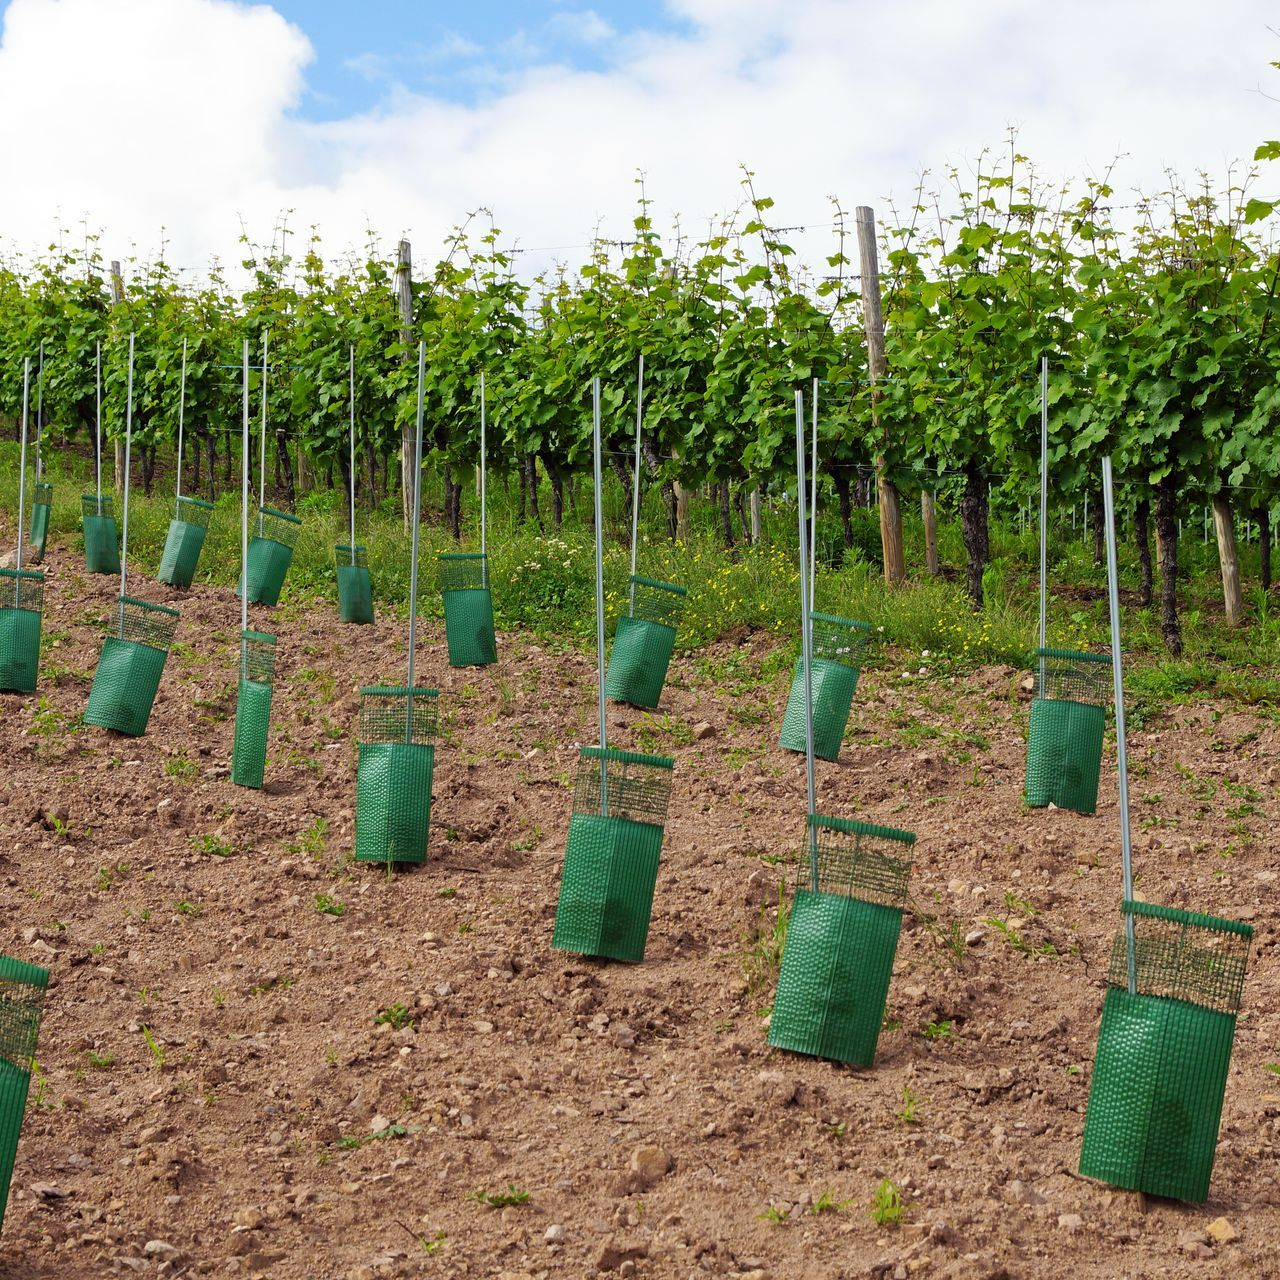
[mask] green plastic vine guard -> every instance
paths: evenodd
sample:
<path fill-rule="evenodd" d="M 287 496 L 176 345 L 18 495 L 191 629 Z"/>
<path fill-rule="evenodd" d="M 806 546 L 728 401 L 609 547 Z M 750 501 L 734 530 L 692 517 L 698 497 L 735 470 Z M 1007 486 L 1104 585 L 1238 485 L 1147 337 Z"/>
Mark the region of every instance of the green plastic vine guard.
<path fill-rule="evenodd" d="M 241 633 L 240 665 L 232 760 L 231 781 L 237 785 L 257 789 L 263 785 L 276 653 L 276 636 L 248 629 Z"/>
<path fill-rule="evenodd" d="M 170 523 L 157 575 L 159 580 L 177 588 L 184 589 L 191 587 L 214 508 L 212 503 L 184 495 L 176 499 L 176 516 Z"/>
<path fill-rule="evenodd" d="M 833 615 L 811 612 L 813 656 L 812 667 L 812 706 L 815 755 L 826 760 L 837 760 L 860 673 L 862 657 L 873 632 L 869 624 Z M 803 657 L 797 659 L 780 737 L 780 745 L 787 750 L 804 753 L 806 748 Z"/>
<path fill-rule="evenodd" d="M 635 963 L 644 959 L 674 765 L 672 758 L 594 747 L 582 747 L 553 933 L 555 949 Z"/>
<path fill-rule="evenodd" d="M 335 546 L 335 562 L 338 590 L 339 613 L 340 621 L 359 624 L 370 624 L 374 621 L 371 583 L 366 546 L 359 544 L 354 545 L 340 543 Z"/>
<path fill-rule="evenodd" d="M 45 553 L 51 513 L 53 488 L 50 482 L 36 481 L 34 485 L 34 497 L 31 513 L 29 541 L 31 545 L 32 559 L 37 563 L 42 561 Z"/>
<path fill-rule="evenodd" d="M 1126 900 L 1121 911 L 1133 921 L 1136 991 L 1130 994 L 1125 927 L 1114 940 L 1087 1110 L 1079 1173 L 1122 1188 L 1198 1203 L 1208 1196 L 1235 1027 L 1252 934 L 1250 925 L 1160 906 Z"/>
<path fill-rule="evenodd" d="M 110 495 L 84 494 L 82 498 L 82 518 L 86 568 L 90 572 L 116 575 L 120 569 L 118 530 L 113 511 L 113 499 Z"/>
<path fill-rule="evenodd" d="M 797 866 L 802 885 L 793 897 L 768 1037 L 771 1046 L 846 1063 L 868 1067 L 874 1059 L 908 891 L 911 862 L 905 855 L 915 845 L 914 833 L 815 814 L 808 821 L 816 840 L 816 868 L 812 845 L 803 850 Z"/>
<path fill-rule="evenodd" d="M 605 697 L 645 709 L 656 708 L 660 699 L 673 649 L 678 625 L 686 603 L 686 588 L 634 575 L 629 579 L 634 599 L 630 611 L 618 619 L 605 679 Z"/>
<path fill-rule="evenodd" d="M 438 726 L 438 690 L 423 688 L 371 686 L 362 689 L 358 731 L 357 799 L 355 860 L 368 862 L 421 864 L 426 861 L 430 826 L 435 738 Z"/>
<path fill-rule="evenodd" d="M 178 610 L 119 595 L 113 607 L 111 629 L 105 640 L 91 689 L 85 714 L 85 722 L 130 736 L 139 736 L 145 731 L 179 618 Z"/>
<path fill-rule="evenodd" d="M 23 1120 L 25 1115 L 36 1046 L 49 975 L 45 969 L 0 954 L 0 1226 L 6 1208 Z"/>
<path fill-rule="evenodd" d="M 36 690 L 41 642 L 44 574 L 38 571 L 0 568 L 0 691 L 29 693 Z"/>
<path fill-rule="evenodd" d="M 1105 718 L 1113 678 L 1110 656 L 1055 649 L 1036 649 L 1037 686 L 1031 709 L 1026 768 L 1026 803 L 1032 807 L 1055 806 L 1091 815 L 1096 810 Z"/>
<path fill-rule="evenodd" d="M 487 585 L 487 556 L 481 553 L 441 553 L 438 565 L 438 582 L 442 592 L 449 662 L 451 666 L 491 665 L 497 660 L 491 589 Z"/>
<path fill-rule="evenodd" d="M 256 531 L 249 540 L 247 571 L 237 589 L 237 595 L 242 594 L 247 577 L 249 602 L 275 607 L 291 562 L 301 522 L 299 517 L 264 506 L 259 509 L 256 520 Z"/>

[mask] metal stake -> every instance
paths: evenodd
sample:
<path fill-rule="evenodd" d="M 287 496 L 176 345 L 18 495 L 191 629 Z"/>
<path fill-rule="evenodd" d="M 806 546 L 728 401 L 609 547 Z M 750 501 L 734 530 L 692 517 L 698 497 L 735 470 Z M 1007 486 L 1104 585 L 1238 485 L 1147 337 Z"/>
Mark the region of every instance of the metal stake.
<path fill-rule="evenodd" d="M 410 610 L 407 685 L 405 742 L 412 742 L 412 718 L 415 659 L 420 529 L 421 473 L 425 380 L 425 341 L 421 340 L 419 347 L 413 495 L 413 516 L 411 550 Z"/>
<path fill-rule="evenodd" d="M 795 395 L 798 513 L 800 557 L 800 586 L 802 621 L 802 656 L 804 683 L 806 739 L 806 775 L 811 887 L 816 893 L 818 886 L 817 833 L 812 818 L 816 810 L 812 705 L 812 633 L 809 625 L 810 607 L 808 580 L 805 571 L 808 550 L 806 521 L 804 423 L 803 393 L 797 389 Z"/>
<path fill-rule="evenodd" d="M 185 336 L 183 340 L 180 381 L 179 417 L 178 428 L 175 499 L 181 499 L 181 490 L 184 438 L 185 381 L 186 377 L 188 340 Z M 180 504 L 175 502 L 175 514 L 180 513 Z"/>
<path fill-rule="evenodd" d="M 599 734 L 601 751 L 607 749 L 605 682 L 605 639 L 603 573 L 601 435 L 600 380 L 594 376 L 592 383 L 593 415 L 593 487 L 594 491 L 596 620 Z M 601 785 L 602 813 L 607 815 L 608 810 L 605 762 L 601 760 Z"/>
<path fill-rule="evenodd" d="M 641 440 L 643 401 L 644 367 L 644 355 L 642 351 L 638 358 L 635 455 L 634 465 L 632 515 L 629 597 L 629 615 L 634 617 L 635 591 L 634 579 L 637 569 L 637 552 L 641 473 Z"/>
<path fill-rule="evenodd" d="M 1041 357 L 1041 438 L 1040 461 L 1040 524 L 1039 567 L 1040 585 L 1039 612 L 1039 645 L 1040 649 L 1046 648 L 1047 628 L 1047 498 L 1048 489 L 1047 476 L 1048 430 L 1047 382 L 1048 364 L 1047 357 Z"/>
<path fill-rule="evenodd" d="M 811 495 L 809 517 L 810 524 L 809 541 L 809 608 L 813 609 L 816 596 L 816 528 L 818 472 L 818 402 L 819 380 L 815 377 L 812 381 L 812 454 Z M 812 627 L 811 619 L 806 618 L 806 625 Z"/>
<path fill-rule="evenodd" d="M 28 427 L 30 358 L 24 357 L 22 426 L 20 460 L 19 507 L 17 533 L 16 567 L 20 574 L 22 568 L 23 541 L 25 536 L 25 481 Z M 15 590 L 15 608 L 19 601 L 20 578 L 16 578 L 14 586 Z"/>
<path fill-rule="evenodd" d="M 356 494 L 355 404 L 354 344 L 349 345 L 349 397 L 350 419 L 350 457 L 349 462 L 350 498 L 350 535 L 349 539 L 350 563 L 354 567 L 356 558 L 355 551 L 356 531 L 355 516 Z"/>
<path fill-rule="evenodd" d="M 486 443 L 487 415 L 485 374 L 482 369 L 480 376 L 481 415 L 480 422 L 480 523 L 482 566 L 482 586 L 488 587 L 487 544 L 486 468 Z"/>
<path fill-rule="evenodd" d="M 247 569 L 250 433 L 249 386 L 249 341 L 246 337 L 243 341 L 242 398 L 242 536 L 241 540 L 242 562 L 241 616 L 242 626 L 242 660 L 244 649 L 243 633 L 247 631 L 247 608 L 248 580 Z"/>
<path fill-rule="evenodd" d="M 130 333 L 129 344 L 127 390 L 125 466 L 124 473 L 121 566 L 121 597 L 126 596 L 128 526 L 129 522 L 129 492 L 131 457 L 134 355 L 135 335 Z M 121 607 L 120 615 L 121 638 L 124 639 L 124 611 Z"/>
<path fill-rule="evenodd" d="M 43 459 L 41 453 L 42 419 L 44 340 L 42 337 L 39 347 L 37 391 L 37 401 L 35 447 L 35 476 L 37 483 L 41 480 L 43 472 Z"/>
<path fill-rule="evenodd" d="M 98 504 L 98 514 L 102 515 L 101 504 L 101 352 L 101 344 L 99 339 L 95 345 L 95 388 L 96 406 L 95 429 L 95 465 L 96 493 Z"/>
<path fill-rule="evenodd" d="M 1132 855 L 1129 817 L 1128 782 L 1123 681 L 1121 654 L 1118 579 L 1111 458 L 1105 457 L 1102 463 L 1111 641 L 1114 689 L 1120 817 L 1122 848 L 1122 874 L 1124 900 L 1131 901 L 1133 892 Z M 1128 990 L 1130 995 L 1136 994 L 1136 964 L 1133 916 L 1127 912 L 1125 916 Z"/>
<path fill-rule="evenodd" d="M 268 349 L 269 329 L 264 329 L 263 336 L 262 375 L 262 419 L 260 445 L 260 490 L 259 513 L 259 532 L 261 532 L 261 512 L 265 504 L 265 465 L 268 401 Z"/>

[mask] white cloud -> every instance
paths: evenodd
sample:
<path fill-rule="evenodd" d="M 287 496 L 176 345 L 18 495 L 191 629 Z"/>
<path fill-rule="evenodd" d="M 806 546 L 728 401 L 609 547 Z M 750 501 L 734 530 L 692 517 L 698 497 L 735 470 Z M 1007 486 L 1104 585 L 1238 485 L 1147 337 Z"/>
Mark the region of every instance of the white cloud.
<path fill-rule="evenodd" d="M 213 253 L 235 259 L 240 214 L 262 235 L 285 208 L 297 226 L 318 222 L 331 250 L 359 241 L 368 222 L 390 239 L 407 232 L 420 262 L 437 254 L 443 235 L 471 209 L 486 204 L 505 231 L 527 246 L 579 244 L 601 223 L 609 237 L 626 237 L 635 208 L 635 172 L 644 169 L 660 226 L 677 211 L 689 233 L 740 202 L 738 162 L 750 164 L 781 225 L 829 220 L 828 194 L 838 193 L 846 207 L 909 196 L 916 173 L 1001 145 L 1008 125 L 1021 127 L 1020 146 L 1051 176 L 1102 170 L 1118 151 L 1129 155 L 1117 171 L 1120 189 L 1158 186 L 1169 164 L 1190 178 L 1199 167 L 1217 172 L 1280 130 L 1280 108 L 1255 91 L 1274 80 L 1271 0 L 1240 0 L 1229 12 L 1191 0 L 1083 0 L 1059 10 L 1015 0 L 905 0 L 893 5 L 864 0 L 670 0 L 692 35 L 598 35 L 610 58 L 602 73 L 543 64 L 493 77 L 480 101 L 466 105 L 392 89 L 379 109 L 348 119 L 309 124 L 296 118 L 311 49 L 304 35 L 269 8 L 218 0 L 12 0 L 0 45 L 0 148 L 9 177 L 0 189 L 0 234 L 24 246 L 47 242 L 57 213 L 73 228 L 84 214 L 103 227 L 113 257 L 133 240 L 150 251 L 166 226 L 173 260 L 199 266 Z M 815 233 L 796 240 L 814 261 L 831 247 Z"/>

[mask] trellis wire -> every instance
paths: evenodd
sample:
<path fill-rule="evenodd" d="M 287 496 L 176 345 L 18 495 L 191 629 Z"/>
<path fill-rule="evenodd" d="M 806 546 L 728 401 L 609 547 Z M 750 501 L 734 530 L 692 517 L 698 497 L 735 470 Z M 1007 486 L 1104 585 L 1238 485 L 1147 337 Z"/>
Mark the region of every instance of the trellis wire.
<path fill-rule="evenodd" d="M 799 535 L 802 654 L 803 665 L 806 745 L 806 786 L 808 819 L 812 819 L 816 807 L 814 765 L 812 662 L 809 591 L 806 570 L 808 547 L 807 542 L 805 485 L 804 410 L 802 390 L 795 393 L 798 518 Z M 811 888 L 817 893 L 819 886 L 818 849 L 816 829 L 809 820 Z"/>
<path fill-rule="evenodd" d="M 184 336 L 183 340 L 181 364 L 176 471 L 175 498 L 180 499 L 182 495 L 182 475 L 184 435 L 185 384 L 186 378 L 188 339 Z"/>
<path fill-rule="evenodd" d="M 636 430 L 633 484 L 629 600 L 629 612 L 634 617 L 635 597 L 635 578 L 637 570 L 637 552 L 640 499 L 641 453 L 644 376 L 644 354 L 642 350 L 638 355 L 637 388 Z"/>
<path fill-rule="evenodd" d="M 424 407 L 425 371 L 425 341 L 420 341 L 418 368 L 411 551 L 410 609 L 406 705 L 405 743 L 413 742 L 413 704 L 417 611 L 417 594 L 419 563 L 421 484 L 421 463 Z"/>
<path fill-rule="evenodd" d="M 20 575 L 22 568 L 22 557 L 25 526 L 24 514 L 25 502 L 25 476 L 28 429 L 30 356 L 24 358 L 22 426 L 20 457 L 19 509 L 18 517 L 16 567 Z M 17 597 L 16 593 L 20 576 L 15 582 L 15 605 Z"/>
<path fill-rule="evenodd" d="M 352 567 L 356 562 L 355 544 L 356 540 L 355 517 L 356 493 L 355 403 L 354 344 L 350 344 L 349 351 L 350 464 L 349 469 L 350 492 L 349 499 L 350 521 L 350 534 L 349 543 Z"/>
<path fill-rule="evenodd" d="M 127 568 L 127 553 L 129 518 L 129 499 L 132 427 L 135 333 L 130 333 L 129 342 L 126 417 L 126 440 L 123 485 L 122 538 L 120 558 L 121 566 L 121 576 L 120 597 L 126 596 Z M 124 639 L 123 613 L 121 619 L 121 638 Z"/>
<path fill-rule="evenodd" d="M 246 337 L 243 342 L 242 389 L 242 535 L 241 543 L 242 557 L 242 576 L 241 607 L 242 635 L 247 629 L 248 572 L 247 567 L 250 428 L 249 393 L 249 341 Z"/>
<path fill-rule="evenodd" d="M 1042 356 L 1041 368 L 1040 514 L 1039 575 L 1040 579 L 1039 618 L 1039 648 L 1043 650 L 1046 646 L 1047 628 L 1047 505 L 1048 501 L 1047 466 L 1048 423 L 1047 384 L 1048 359 Z"/>
<path fill-rule="evenodd" d="M 607 750 L 605 679 L 604 593 L 603 586 L 601 428 L 600 381 L 597 375 L 592 381 L 594 534 L 596 617 L 599 747 L 603 751 Z M 600 811 L 603 816 L 608 816 L 608 786 L 603 759 L 601 763 Z"/>
<path fill-rule="evenodd" d="M 1104 513 L 1106 540 L 1109 604 L 1116 727 L 1117 759 L 1122 850 L 1123 901 L 1131 901 L 1133 897 L 1132 853 L 1129 817 L 1127 755 L 1125 736 L 1125 716 L 1121 654 L 1117 559 L 1111 458 L 1107 455 L 1102 462 Z M 1128 993 L 1133 996 L 1137 991 L 1135 940 L 1133 914 L 1125 912 Z"/>

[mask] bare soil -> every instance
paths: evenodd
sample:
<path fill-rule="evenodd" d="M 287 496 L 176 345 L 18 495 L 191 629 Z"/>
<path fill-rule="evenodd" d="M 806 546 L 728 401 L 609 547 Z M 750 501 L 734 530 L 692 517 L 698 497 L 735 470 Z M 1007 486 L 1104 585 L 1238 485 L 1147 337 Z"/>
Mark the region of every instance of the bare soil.
<path fill-rule="evenodd" d="M 1114 754 L 1108 754 L 1098 815 L 1021 808 L 1027 704 L 1013 668 L 953 674 L 905 654 L 902 667 L 865 672 L 840 763 L 819 765 L 819 810 L 917 831 L 913 888 L 875 1068 L 860 1071 L 770 1050 L 765 1037 L 774 976 L 750 961 L 758 930 L 770 928 L 805 809 L 802 761 L 775 746 L 790 674 L 773 638 L 749 634 L 675 660 L 660 713 L 611 709 L 613 744 L 674 754 L 675 782 L 647 956 L 633 967 L 557 954 L 549 945 L 578 743 L 594 741 L 594 664 L 523 634 L 502 634 L 496 668 L 450 670 L 439 626 L 427 625 L 418 671 L 444 693 L 429 863 L 401 874 L 353 864 L 357 687 L 404 678 L 405 625 L 344 626 L 321 600 L 253 612 L 252 624 L 281 635 L 266 789 L 253 793 L 229 783 L 239 606 L 226 590 L 131 583 L 146 599 L 180 603 L 182 619 L 147 736 L 130 740 L 79 724 L 116 582 L 85 574 L 72 547 L 50 551 L 40 694 L 0 697 L 0 948 L 52 970 L 32 1098 L 0 1245 L 0 1275 L 17 1280 L 138 1276 L 401 1277 L 1024 1277 L 1267 1276 L 1280 1249 L 1280 1079 L 1266 1068 L 1280 1058 L 1275 841 L 1280 725 L 1262 712 L 1206 701 L 1175 707 L 1131 733 L 1135 851 L 1143 897 L 1251 921 L 1257 927 L 1209 1203 L 1190 1207 L 1108 1189 L 1075 1173 L 1120 882 Z M 898 1227 L 873 1222 L 870 1199 L 884 1177 L 899 1185 L 910 1208 Z M 527 1190 L 527 1202 L 494 1209 L 471 1194 Z M 376 1017 L 398 1004 L 413 1020 L 398 1029 Z M 1238 1238 L 1222 1244 L 1205 1229 L 1222 1216 Z M 340 916 L 316 909 L 321 893 L 346 907 Z"/>

